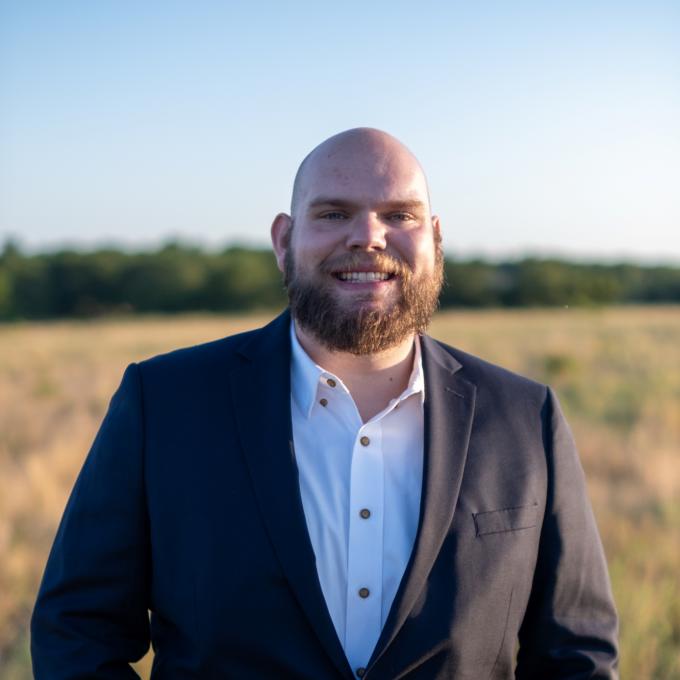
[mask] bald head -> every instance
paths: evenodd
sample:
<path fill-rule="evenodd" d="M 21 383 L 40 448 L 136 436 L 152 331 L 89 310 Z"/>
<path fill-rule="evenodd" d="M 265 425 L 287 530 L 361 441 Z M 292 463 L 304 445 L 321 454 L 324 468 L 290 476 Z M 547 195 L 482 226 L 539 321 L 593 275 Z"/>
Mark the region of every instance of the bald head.
<path fill-rule="evenodd" d="M 382 131 L 372 128 L 354 128 L 332 136 L 317 146 L 304 158 L 297 171 L 294 182 L 291 203 L 291 215 L 294 219 L 300 206 L 310 198 L 310 192 L 317 191 L 325 185 L 351 180 L 350 175 L 363 174 L 374 177 L 386 177 L 399 174 L 410 173 L 415 184 L 420 184 L 427 199 L 429 212 L 429 194 L 424 172 L 419 162 L 409 149 L 394 137 Z"/>

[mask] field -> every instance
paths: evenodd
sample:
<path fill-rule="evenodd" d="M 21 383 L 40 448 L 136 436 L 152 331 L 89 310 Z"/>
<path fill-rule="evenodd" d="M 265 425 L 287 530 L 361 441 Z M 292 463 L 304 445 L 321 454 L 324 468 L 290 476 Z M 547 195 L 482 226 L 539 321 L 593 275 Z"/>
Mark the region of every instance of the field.
<path fill-rule="evenodd" d="M 575 310 L 442 313 L 434 320 L 431 334 L 461 348 L 555 386 L 576 436 L 588 478 L 589 489 L 605 546 L 621 621 L 621 677 L 639 680 L 680 680 L 680 377 L 680 308 L 676 307 Z M 45 560 L 68 494 L 112 394 L 127 363 L 176 347 L 192 344 L 263 324 L 265 317 L 182 316 L 176 317 L 112 320 L 87 323 L 23 324 L 0 326 L 0 677 L 7 680 L 31 678 L 27 626 Z M 137 667 L 143 676 L 148 676 L 148 660 Z"/>

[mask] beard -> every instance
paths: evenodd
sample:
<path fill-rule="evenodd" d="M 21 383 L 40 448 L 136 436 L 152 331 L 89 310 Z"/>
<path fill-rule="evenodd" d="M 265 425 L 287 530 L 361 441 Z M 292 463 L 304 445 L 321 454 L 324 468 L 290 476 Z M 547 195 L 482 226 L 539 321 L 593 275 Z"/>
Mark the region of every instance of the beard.
<path fill-rule="evenodd" d="M 292 248 L 288 247 L 285 258 L 284 279 L 292 315 L 304 330 L 311 334 L 328 349 L 360 355 L 372 354 L 394 347 L 411 335 L 425 331 L 438 305 L 439 296 L 443 283 L 443 255 L 440 236 L 435 241 L 435 266 L 433 271 L 415 275 L 410 266 L 401 260 L 383 253 L 372 255 L 353 253 L 324 263 L 320 269 L 321 276 L 317 279 L 303 276 L 297 272 Z M 396 299 L 377 306 L 358 290 L 353 305 L 345 305 L 326 278 L 334 272 L 353 269 L 370 263 L 375 270 L 395 272 L 394 283 L 399 287 Z M 362 295 L 367 302 L 362 305 Z"/>

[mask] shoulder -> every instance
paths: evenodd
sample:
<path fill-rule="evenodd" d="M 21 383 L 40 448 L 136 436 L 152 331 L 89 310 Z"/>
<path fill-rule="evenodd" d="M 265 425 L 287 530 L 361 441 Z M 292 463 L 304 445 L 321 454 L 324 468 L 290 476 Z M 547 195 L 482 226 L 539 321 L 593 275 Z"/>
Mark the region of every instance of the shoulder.
<path fill-rule="evenodd" d="M 452 366 L 457 378 L 473 384 L 479 393 L 489 393 L 499 397 L 505 396 L 512 399 L 522 397 L 543 402 L 547 395 L 548 387 L 544 384 L 495 364 L 428 336 L 423 336 L 423 344 L 425 351 L 439 357 L 439 363 L 447 363 Z"/>
<path fill-rule="evenodd" d="M 237 364 L 249 358 L 254 353 L 261 351 L 274 351 L 277 347 L 283 349 L 288 338 L 289 315 L 285 312 L 263 327 L 255 329 L 196 345 L 178 349 L 143 360 L 138 364 L 141 374 L 146 378 L 184 375 L 203 376 L 228 372 Z"/>
<path fill-rule="evenodd" d="M 203 365 L 226 360 L 239 353 L 239 348 L 251 338 L 259 333 L 262 329 L 257 329 L 191 346 L 180 348 L 145 359 L 139 363 L 141 369 L 145 371 L 170 370 L 177 367 L 196 367 Z"/>

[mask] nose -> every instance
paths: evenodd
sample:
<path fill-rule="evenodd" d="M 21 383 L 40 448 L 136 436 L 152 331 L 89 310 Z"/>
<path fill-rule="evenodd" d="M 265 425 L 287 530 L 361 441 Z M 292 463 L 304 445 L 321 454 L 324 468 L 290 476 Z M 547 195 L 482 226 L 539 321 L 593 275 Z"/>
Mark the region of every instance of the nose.
<path fill-rule="evenodd" d="M 352 221 L 347 239 L 347 247 L 352 250 L 363 250 L 367 251 L 382 250 L 386 249 L 386 230 L 385 226 L 375 214 L 367 213 L 357 214 Z"/>

